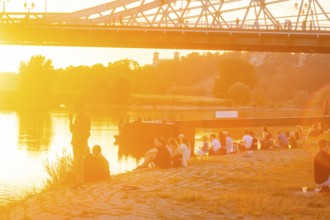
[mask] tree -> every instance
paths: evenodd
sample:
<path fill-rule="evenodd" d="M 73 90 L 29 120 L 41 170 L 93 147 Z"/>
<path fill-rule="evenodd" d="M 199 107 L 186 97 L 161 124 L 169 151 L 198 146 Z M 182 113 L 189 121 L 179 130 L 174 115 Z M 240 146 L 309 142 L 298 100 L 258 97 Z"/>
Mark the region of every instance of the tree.
<path fill-rule="evenodd" d="M 27 63 L 22 61 L 20 64 L 19 71 L 18 97 L 19 102 L 23 104 L 44 104 L 50 97 L 50 90 L 54 82 L 55 78 L 55 72 L 51 60 L 47 59 L 41 55 L 36 55 L 31 57 Z"/>
<path fill-rule="evenodd" d="M 236 104 L 243 105 L 249 104 L 251 100 L 251 93 L 249 87 L 240 82 L 235 82 L 228 90 L 228 92 L 227 92 L 229 96 Z"/>
<path fill-rule="evenodd" d="M 308 102 L 309 94 L 307 91 L 299 91 L 295 93 L 294 98 L 294 104 L 299 107 L 302 107 Z"/>
<path fill-rule="evenodd" d="M 242 83 L 250 88 L 252 88 L 256 85 L 257 81 L 255 70 L 254 66 L 250 64 L 248 60 L 242 58 L 242 57 L 238 58 L 234 57 L 225 57 L 219 61 L 219 72 L 218 77 L 215 81 L 213 91 L 215 97 L 220 98 L 224 98 L 229 96 L 227 92 L 230 87 L 237 82 L 241 82 Z"/>

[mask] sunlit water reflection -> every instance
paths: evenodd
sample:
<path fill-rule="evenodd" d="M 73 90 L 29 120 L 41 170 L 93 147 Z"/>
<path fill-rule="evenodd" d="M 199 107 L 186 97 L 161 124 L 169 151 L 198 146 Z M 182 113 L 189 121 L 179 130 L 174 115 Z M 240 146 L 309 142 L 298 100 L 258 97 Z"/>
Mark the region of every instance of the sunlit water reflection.
<path fill-rule="evenodd" d="M 25 114 L 13 112 L 0 112 L 0 125 L 2 152 L 0 155 L 0 205 L 6 203 L 12 199 L 17 199 L 31 192 L 40 190 L 48 176 L 44 168 L 45 160 L 54 161 L 56 155 L 61 155 L 64 149 L 71 154 L 72 151 L 70 142 L 71 138 L 71 134 L 69 130 L 69 121 L 66 113 Z M 111 174 L 118 174 L 135 168 L 138 162 L 136 158 L 130 156 L 118 154 L 118 146 L 114 145 L 115 140 L 114 135 L 119 133 L 118 132 L 116 123 L 111 122 L 107 117 L 92 117 L 92 123 L 91 136 L 89 140 L 89 145 L 92 146 L 98 144 L 102 146 L 102 152 L 109 161 Z"/>

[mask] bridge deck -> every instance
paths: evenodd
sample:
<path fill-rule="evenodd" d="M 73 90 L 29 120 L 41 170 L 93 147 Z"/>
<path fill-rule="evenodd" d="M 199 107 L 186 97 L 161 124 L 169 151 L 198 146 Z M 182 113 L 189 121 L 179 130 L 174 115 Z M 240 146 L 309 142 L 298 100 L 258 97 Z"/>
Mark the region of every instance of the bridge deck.
<path fill-rule="evenodd" d="M 44 45 L 53 46 L 83 46 L 106 47 L 137 48 L 156 48 L 179 49 L 229 50 L 256 51 L 302 52 L 330 53 L 330 32 L 322 31 L 294 31 L 272 30 L 252 30 L 230 29 L 162 28 L 129 27 L 103 26 L 95 26 L 77 25 L 73 26 L 65 25 L 20 24 L 0 24 L 0 44 Z"/>

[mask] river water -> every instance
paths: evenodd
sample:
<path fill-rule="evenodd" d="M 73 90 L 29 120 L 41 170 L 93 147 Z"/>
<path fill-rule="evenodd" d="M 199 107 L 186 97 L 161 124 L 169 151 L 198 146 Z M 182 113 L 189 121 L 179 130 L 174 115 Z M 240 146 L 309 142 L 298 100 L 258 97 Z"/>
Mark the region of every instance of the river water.
<path fill-rule="evenodd" d="M 0 132 L 1 142 L 0 165 L 0 206 L 5 204 L 12 200 L 16 200 L 24 196 L 28 193 L 37 192 L 42 188 L 48 176 L 45 170 L 45 161 L 54 161 L 56 157 L 62 155 L 64 149 L 67 153 L 72 153 L 71 144 L 71 135 L 69 128 L 68 112 L 34 113 L 20 113 L 12 111 L 2 111 L 0 114 Z M 92 122 L 91 135 L 89 141 L 89 147 L 98 144 L 102 147 L 102 152 L 109 162 L 110 166 L 111 175 L 122 173 L 134 169 L 140 161 L 143 155 L 135 155 L 124 153 L 115 142 L 114 135 L 118 135 L 118 129 L 117 125 L 119 114 L 94 112 L 90 114 Z M 214 111 L 201 111 L 197 113 L 184 111 L 181 112 L 163 111 L 153 109 L 150 111 L 136 111 L 126 114 L 135 117 L 141 115 L 145 118 L 150 118 L 153 120 L 187 120 L 212 118 Z M 215 131 L 211 129 L 197 129 L 195 139 L 195 150 L 201 145 L 200 138 L 201 134 L 208 134 Z M 232 137 L 237 140 L 241 138 L 243 134 L 242 129 L 227 128 Z M 260 128 L 255 128 L 255 134 L 261 136 Z M 275 132 L 275 127 L 270 130 Z M 293 130 L 289 126 L 287 129 Z"/>
<path fill-rule="evenodd" d="M 72 153 L 71 144 L 70 145 L 71 135 L 69 128 L 68 113 L 38 113 L 32 114 L 12 112 L 0 112 L 0 132 L 1 142 L 0 165 L 0 206 L 12 200 L 18 199 L 28 193 L 40 190 L 44 184 L 48 176 L 44 168 L 46 159 L 51 162 L 55 160 L 56 156 L 63 155 L 63 150 L 68 153 Z M 109 161 L 111 174 L 116 174 L 131 170 L 137 166 L 138 159 L 134 157 L 126 155 L 120 155 L 119 147 L 114 144 L 115 140 L 114 135 L 118 134 L 117 123 L 109 116 L 105 115 L 101 116 L 96 114 L 92 116 L 92 123 L 91 136 L 89 140 L 89 145 L 92 146 L 98 143 L 102 148 L 102 152 Z"/>

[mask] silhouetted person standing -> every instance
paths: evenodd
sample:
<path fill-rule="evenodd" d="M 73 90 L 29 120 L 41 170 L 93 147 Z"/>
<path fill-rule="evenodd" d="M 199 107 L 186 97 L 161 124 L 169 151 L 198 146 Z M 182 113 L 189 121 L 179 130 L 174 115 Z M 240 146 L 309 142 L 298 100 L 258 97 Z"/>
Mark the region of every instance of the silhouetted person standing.
<path fill-rule="evenodd" d="M 237 16 L 236 23 L 236 28 L 239 28 L 239 25 L 240 21 L 238 17 Z"/>
<path fill-rule="evenodd" d="M 90 119 L 87 115 L 85 111 L 85 109 L 82 103 L 76 103 L 73 108 L 73 111 L 74 115 L 70 114 L 69 118 L 70 120 L 70 130 L 72 134 L 72 138 L 71 143 L 72 144 L 75 163 L 75 166 L 77 170 L 77 181 L 76 185 L 78 186 L 83 183 L 83 179 L 84 179 L 83 175 L 84 171 L 83 166 L 84 157 L 88 154 L 88 139 L 90 135 L 91 124 L 91 120 Z"/>

